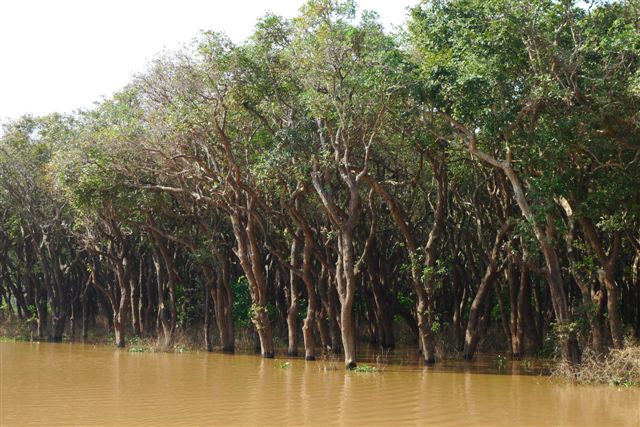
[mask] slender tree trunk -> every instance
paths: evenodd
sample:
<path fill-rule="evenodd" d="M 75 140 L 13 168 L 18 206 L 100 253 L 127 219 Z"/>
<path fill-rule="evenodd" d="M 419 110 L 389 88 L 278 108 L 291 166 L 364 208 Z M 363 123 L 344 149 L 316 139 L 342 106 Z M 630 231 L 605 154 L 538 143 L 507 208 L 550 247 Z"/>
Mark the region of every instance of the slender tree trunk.
<path fill-rule="evenodd" d="M 176 274 L 175 265 L 171 256 L 165 243 L 159 235 L 156 235 L 157 248 L 163 262 L 167 276 L 166 287 L 169 300 L 169 310 L 168 314 L 169 320 L 169 324 L 172 337 L 176 329 L 177 323 L 176 285 Z"/>
<path fill-rule="evenodd" d="M 546 231 L 539 223 L 532 210 L 525 194 L 524 188 L 512 166 L 512 152 L 508 149 L 506 161 L 500 161 L 484 152 L 478 149 L 475 131 L 471 131 L 444 112 L 440 112 L 440 115 L 450 122 L 452 126 L 464 133 L 468 138 L 468 149 L 472 155 L 498 169 L 503 171 L 511 185 L 515 199 L 524 217 L 533 227 L 534 233 L 542 251 L 546 266 L 546 272 L 553 307 L 558 324 L 558 331 L 563 335 L 561 345 L 563 357 L 570 363 L 575 364 L 581 361 L 577 339 L 570 325 L 571 318 L 557 254 L 553 244 L 553 228 L 548 214 Z"/>
<path fill-rule="evenodd" d="M 480 310 L 485 304 L 488 292 L 495 279 L 498 272 L 499 264 L 499 256 L 502 243 L 507 237 L 514 227 L 514 223 L 506 223 L 501 227 L 496 235 L 493 247 L 489 256 L 489 262 L 487 266 L 483 277 L 470 307 L 469 316 L 465 333 L 465 340 L 464 344 L 463 357 L 468 360 L 472 359 L 475 353 L 478 341 L 480 329 L 479 326 Z"/>
<path fill-rule="evenodd" d="M 222 352 L 234 353 L 235 349 L 235 337 L 233 313 L 233 296 L 230 283 L 230 260 L 226 255 L 220 258 L 220 266 L 218 276 L 216 283 L 217 287 L 217 295 L 216 311 L 221 342 Z"/>
<path fill-rule="evenodd" d="M 211 319 L 211 301 L 216 299 L 214 298 L 215 291 L 214 286 L 212 282 L 212 274 L 208 273 L 204 273 L 205 277 L 204 290 L 203 327 L 203 331 L 205 344 L 205 348 L 207 352 L 213 352 L 213 345 L 211 341 L 210 321 Z M 216 317 L 218 314 L 216 311 Z M 207 269 L 205 268 L 203 272 Z"/>
<path fill-rule="evenodd" d="M 311 175 L 313 185 L 333 225 L 338 232 L 338 257 L 336 267 L 336 286 L 341 305 L 340 316 L 340 324 L 345 361 L 345 366 L 348 370 L 356 367 L 356 334 L 352 310 L 356 286 L 353 234 L 356 224 L 360 218 L 360 198 L 358 185 L 360 179 L 366 175 L 366 167 L 355 177 L 349 169 L 349 150 L 345 149 L 341 159 L 339 146 L 335 144 L 335 159 L 338 164 L 339 175 L 349 190 L 348 206 L 346 216 L 340 213 L 331 195 L 323 187 L 320 181 L 319 163 L 317 158 L 313 158 L 313 171 Z M 369 146 L 367 146 L 367 153 L 366 158 L 368 158 Z"/>
<path fill-rule="evenodd" d="M 523 323 L 522 310 L 519 306 L 521 300 L 519 295 L 520 289 L 519 275 L 517 273 L 514 257 L 510 257 L 505 274 L 508 286 L 510 310 L 509 317 L 509 328 L 511 347 L 511 354 L 512 358 L 516 359 L 520 358 L 523 352 L 522 349 L 523 342 L 521 333 L 523 329 L 521 324 Z"/>
<path fill-rule="evenodd" d="M 640 339 L 640 245 L 639 243 L 637 250 L 634 260 L 632 270 L 632 278 L 634 285 L 633 287 L 635 295 L 635 332 L 636 338 Z"/>
<path fill-rule="evenodd" d="M 82 316 L 81 327 L 82 341 L 86 340 L 88 337 L 87 320 L 88 322 L 88 296 L 86 288 L 81 296 L 81 302 Z"/>
<path fill-rule="evenodd" d="M 164 276 L 162 268 L 162 265 L 158 251 L 154 245 L 152 245 L 153 261 L 156 272 L 157 296 L 157 314 L 158 320 L 162 328 L 163 336 L 164 340 L 162 348 L 169 349 L 171 346 L 173 338 L 172 329 L 169 320 L 168 310 L 166 308 L 164 303 L 165 295 Z"/>
<path fill-rule="evenodd" d="M 362 257 L 365 262 L 367 269 L 369 287 L 363 287 L 364 291 L 369 290 L 373 297 L 373 308 L 370 303 L 371 298 L 368 294 L 366 298 L 367 306 L 371 308 L 369 316 L 370 320 L 375 318 L 375 322 L 370 322 L 373 330 L 371 335 L 382 348 L 390 348 L 394 346 L 394 342 L 393 327 L 391 319 L 392 314 L 389 305 L 389 299 L 385 292 L 383 285 L 382 275 L 380 271 L 380 261 L 381 257 L 377 249 L 377 240 L 376 236 L 378 223 L 377 206 L 375 200 L 375 188 L 372 188 L 369 193 L 369 201 L 371 216 L 371 221 L 369 235 L 366 241 Z"/>
<path fill-rule="evenodd" d="M 130 297 L 131 303 L 131 320 L 133 329 L 133 333 L 140 338 L 142 331 L 141 324 L 139 315 L 140 313 L 140 288 L 142 280 L 142 261 L 140 260 L 138 268 L 137 274 L 130 274 L 130 285 L 131 293 Z"/>
<path fill-rule="evenodd" d="M 353 313 L 353 304 L 354 300 L 356 283 L 354 269 L 354 256 L 353 243 L 350 230 L 343 230 L 339 238 L 339 254 L 337 264 L 336 273 L 337 288 L 340 299 L 341 306 L 340 315 L 340 325 L 345 365 L 347 369 L 352 369 L 356 367 L 356 334 Z"/>
<path fill-rule="evenodd" d="M 125 347 L 125 331 L 130 299 L 129 283 L 126 272 L 126 260 L 121 258 L 116 261 L 116 278 L 118 283 L 120 296 L 118 308 L 114 313 L 114 327 L 116 346 L 121 348 Z"/>
<path fill-rule="evenodd" d="M 141 336 L 141 330 L 139 314 L 140 298 L 140 292 L 139 283 L 135 279 L 131 278 L 130 282 L 131 294 L 131 316 L 133 331 L 136 336 Z"/>
<path fill-rule="evenodd" d="M 464 346 L 464 332 L 462 324 L 462 316 L 466 294 L 466 288 L 463 283 L 460 272 L 460 268 L 458 265 L 454 265 L 453 278 L 454 295 L 453 306 L 452 323 L 454 332 L 456 349 L 461 351 Z"/>
<path fill-rule="evenodd" d="M 523 357 L 525 354 L 525 336 L 527 328 L 531 328 L 533 322 L 530 319 L 530 294 L 531 290 L 529 285 L 528 272 L 527 266 L 522 266 L 520 270 L 518 295 L 517 304 L 517 316 L 518 322 L 515 329 L 518 343 L 519 357 Z"/>
<path fill-rule="evenodd" d="M 303 325 L 303 337 L 305 352 L 305 360 L 311 361 L 316 359 L 315 348 L 315 341 L 313 332 L 313 328 L 316 318 L 316 314 L 318 310 L 317 305 L 317 297 L 316 292 L 311 275 L 313 248 L 314 244 L 313 237 L 309 229 L 304 234 L 303 263 L 302 264 L 302 278 L 307 290 L 307 310 Z"/>
<path fill-rule="evenodd" d="M 494 280 L 494 287 L 498 303 L 499 310 L 501 319 L 501 323 L 507 344 L 507 348 L 511 350 L 513 345 L 512 341 L 510 321 L 509 315 L 504 304 L 504 298 L 503 300 L 501 281 L 499 280 Z"/>
<path fill-rule="evenodd" d="M 143 313 L 140 317 L 142 320 L 141 325 L 143 332 L 147 337 L 157 333 L 155 329 L 155 322 L 150 321 L 152 320 L 154 311 L 154 294 L 152 286 L 153 274 L 151 265 L 147 265 L 145 268 L 146 271 L 144 284 L 145 284 L 144 290 L 145 290 L 143 297 L 144 307 Z"/>
<path fill-rule="evenodd" d="M 252 321 L 256 329 L 260 343 L 260 350 L 263 357 L 268 358 L 274 358 L 273 338 L 268 314 L 267 283 L 262 269 L 263 265 L 254 232 L 253 215 L 254 202 L 248 202 L 246 225 L 244 225 L 240 209 L 236 207 L 230 216 L 237 244 L 235 251 L 249 284 L 249 289 L 253 304 L 252 311 Z"/>
<path fill-rule="evenodd" d="M 330 323 L 332 320 L 332 314 L 329 309 L 329 305 L 331 304 L 330 293 L 330 284 L 328 283 L 330 280 L 329 273 L 325 266 L 322 266 L 321 272 L 318 281 L 318 293 L 321 303 L 319 309 L 319 314 L 317 317 L 317 321 L 318 329 L 322 345 L 324 350 L 331 350 L 333 345 L 332 336 L 330 329 Z"/>
<path fill-rule="evenodd" d="M 603 244 L 591 220 L 587 218 L 580 218 L 579 222 L 585 235 L 597 258 L 601 268 L 597 275 L 600 282 L 607 293 L 607 312 L 610 330 L 614 348 L 618 349 L 622 349 L 624 345 L 622 327 L 622 323 L 618 306 L 619 290 L 615 280 L 615 273 L 616 265 L 621 245 L 621 235 L 620 231 L 613 231 L 611 248 L 608 255 L 605 254 Z"/>
<path fill-rule="evenodd" d="M 71 312 L 71 314 L 69 320 L 70 326 L 69 337 L 73 342 L 75 339 L 78 320 L 78 319 L 76 315 L 76 308 L 77 304 L 73 304 L 70 306 Z"/>
<path fill-rule="evenodd" d="M 44 298 L 40 295 L 37 294 L 38 297 L 35 304 L 36 308 L 37 319 L 37 339 L 42 340 L 46 339 L 47 335 L 47 327 L 48 323 L 47 321 L 48 315 L 48 311 L 46 302 L 46 298 Z"/>
<path fill-rule="evenodd" d="M 332 353 L 336 354 L 340 352 L 341 346 L 339 328 L 339 312 L 337 308 L 339 305 L 339 299 L 337 295 L 337 287 L 335 283 L 335 278 L 324 265 L 321 272 L 319 289 L 321 297 L 320 301 L 322 305 L 324 314 L 323 319 L 326 323 L 328 335 L 326 350 Z"/>
<path fill-rule="evenodd" d="M 290 356 L 298 356 L 298 327 L 297 323 L 298 305 L 298 277 L 294 271 L 290 271 L 289 286 L 289 305 L 287 313 L 288 343 L 288 349 L 287 354 Z M 292 241 L 290 254 L 291 260 L 291 264 L 294 268 L 298 268 L 300 249 L 301 232 L 299 229 Z"/>
<path fill-rule="evenodd" d="M 577 338 L 570 325 L 570 316 L 566 294 L 564 288 L 557 252 L 552 244 L 553 238 L 553 227 L 550 215 L 547 215 L 547 226 L 546 231 L 537 223 L 526 198 L 521 183 L 513 170 L 510 166 L 503 169 L 514 189 L 516 200 L 524 216 L 534 227 L 534 231 L 542 251 L 547 269 L 546 273 L 549 286 L 553 309 L 558 323 L 562 341 L 561 345 L 563 356 L 568 362 L 574 364 L 579 362 L 580 356 Z"/>
<path fill-rule="evenodd" d="M 421 264 L 418 259 L 417 245 L 409 224 L 402 213 L 397 200 L 376 181 L 368 177 L 364 178 L 382 198 L 385 202 L 394 221 L 400 230 L 405 240 L 409 254 L 411 277 L 416 296 L 416 317 L 419 334 L 419 345 L 426 363 L 431 364 L 435 362 L 435 350 L 433 324 L 435 313 L 435 269 L 437 261 L 437 248 L 441 237 L 446 209 L 447 178 L 443 159 L 432 158 L 431 162 L 438 189 L 438 197 L 434 220 L 425 249 L 426 255 L 424 267 L 431 272 L 424 282 L 420 270 Z"/>

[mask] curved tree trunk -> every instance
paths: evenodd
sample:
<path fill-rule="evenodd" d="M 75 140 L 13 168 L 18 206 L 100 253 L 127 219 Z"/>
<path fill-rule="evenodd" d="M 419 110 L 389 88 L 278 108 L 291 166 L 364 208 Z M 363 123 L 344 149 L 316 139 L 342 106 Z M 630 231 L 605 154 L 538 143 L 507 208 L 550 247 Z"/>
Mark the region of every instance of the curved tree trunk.
<path fill-rule="evenodd" d="M 434 274 L 430 274 L 424 281 L 420 272 L 421 266 L 416 241 L 411 231 L 409 223 L 402 211 L 397 200 L 378 182 L 368 176 L 363 178 L 371 185 L 375 192 L 381 196 L 387 206 L 392 217 L 403 235 L 408 252 L 410 264 L 410 270 L 413 287 L 416 294 L 416 317 L 419 336 L 419 346 L 423 354 L 423 358 L 426 363 L 431 364 L 435 362 L 436 357 L 435 353 L 434 332 L 432 327 L 435 314 L 435 279 Z M 447 186 L 446 173 L 444 169 L 444 163 L 434 158 L 431 163 L 438 186 L 438 197 L 434 221 L 429 236 L 425 250 L 427 256 L 423 266 L 433 273 L 437 260 L 437 246 L 439 242 L 444 224 L 446 205 L 446 192 Z"/>
<path fill-rule="evenodd" d="M 263 264 L 254 231 L 253 209 L 255 205 L 255 201 L 249 201 L 246 208 L 247 216 L 243 218 L 240 208 L 234 208 L 230 217 L 236 239 L 236 246 L 235 251 L 249 284 L 249 288 L 252 301 L 252 321 L 255 327 L 260 343 L 260 350 L 263 357 L 268 358 L 274 358 L 273 338 L 268 313 L 267 283 L 263 271 Z M 242 224 L 244 219 L 247 224 Z"/>
<path fill-rule="evenodd" d="M 496 235 L 494 243 L 485 272 L 471 305 L 466 329 L 463 353 L 463 357 L 468 360 L 472 359 L 476 350 L 480 330 L 479 326 L 480 310 L 485 304 L 485 299 L 497 275 L 499 266 L 499 256 L 502 243 L 514 227 L 514 223 L 508 223 L 503 225 Z"/>
<path fill-rule="evenodd" d="M 344 156 L 340 159 L 340 150 L 337 144 L 335 150 L 335 159 L 338 163 L 339 174 L 349 191 L 348 206 L 346 214 L 339 210 L 330 194 L 323 187 L 320 180 L 319 162 L 317 158 L 313 158 L 313 171 L 311 175 L 314 188 L 322 202 L 329 217 L 338 234 L 337 244 L 338 254 L 336 265 L 336 287 L 341 305 L 340 316 L 340 325 L 344 354 L 345 368 L 350 369 L 356 368 L 356 334 L 352 310 L 356 286 L 353 234 L 356 224 L 360 217 L 360 198 L 358 184 L 360 179 L 366 175 L 366 159 L 364 169 L 355 177 L 349 169 L 349 151 L 345 149 Z"/>
<path fill-rule="evenodd" d="M 621 235 L 620 231 L 614 231 L 611 240 L 611 247 L 608 254 L 605 254 L 604 246 L 601 238 L 592 222 L 590 218 L 580 218 L 579 222 L 586 237 L 599 263 L 601 268 L 597 276 L 602 288 L 606 289 L 607 297 L 607 315 L 609 323 L 609 327 L 613 343 L 613 347 L 617 349 L 622 349 L 624 345 L 622 323 L 618 306 L 619 290 L 615 280 L 615 269 L 621 245 Z"/>
<path fill-rule="evenodd" d="M 508 180 L 514 193 L 514 197 L 525 219 L 532 225 L 534 233 L 544 257 L 546 268 L 546 272 L 553 308 L 558 324 L 558 330 L 562 336 L 562 355 L 570 363 L 575 364 L 579 362 L 580 356 L 577 338 L 570 325 L 571 318 L 557 253 L 553 243 L 553 226 L 548 215 L 546 231 L 536 218 L 526 197 L 525 190 L 518 176 L 512 166 L 512 152 L 507 150 L 507 160 L 501 161 L 478 149 L 478 144 L 476 132 L 468 128 L 443 111 L 437 112 L 455 128 L 467 136 L 468 150 L 472 155 L 504 173 Z"/>

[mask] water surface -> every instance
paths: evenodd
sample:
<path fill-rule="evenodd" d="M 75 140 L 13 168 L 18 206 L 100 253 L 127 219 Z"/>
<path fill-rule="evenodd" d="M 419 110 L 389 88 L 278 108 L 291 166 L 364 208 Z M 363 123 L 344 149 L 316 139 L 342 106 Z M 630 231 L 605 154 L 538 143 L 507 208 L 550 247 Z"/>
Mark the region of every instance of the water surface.
<path fill-rule="evenodd" d="M 551 426 L 564 425 L 587 426 L 640 426 L 640 390 L 598 386 L 577 386 L 555 382 L 546 377 L 517 375 L 494 375 L 465 372 L 443 372 L 427 368 L 389 366 L 381 373 L 345 372 L 341 369 L 330 370 L 332 363 L 277 359 L 267 360 L 255 356 L 199 353 L 180 354 L 160 353 L 134 353 L 109 347 L 66 343 L 61 344 L 0 342 L 0 425 L 147 425 L 151 426 L 198 425 L 422 425 Z"/>

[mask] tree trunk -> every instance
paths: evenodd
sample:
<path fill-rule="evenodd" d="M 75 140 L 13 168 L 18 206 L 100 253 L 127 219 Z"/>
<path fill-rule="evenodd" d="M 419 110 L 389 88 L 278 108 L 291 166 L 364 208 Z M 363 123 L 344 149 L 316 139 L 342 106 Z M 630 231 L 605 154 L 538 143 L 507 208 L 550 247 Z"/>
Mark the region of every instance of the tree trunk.
<path fill-rule="evenodd" d="M 338 249 L 338 258 L 336 272 L 336 281 L 338 293 L 341 305 L 340 316 L 340 325 L 343 349 L 344 353 L 344 361 L 346 369 L 352 369 L 356 367 L 356 337 L 355 326 L 353 316 L 353 304 L 356 284 L 354 268 L 354 255 L 353 244 L 350 230 L 343 230 L 338 240 L 339 244 Z"/>
<path fill-rule="evenodd" d="M 290 271 L 289 276 L 289 287 L 288 291 L 289 297 L 289 304 L 287 312 L 288 344 L 287 354 L 290 356 L 298 356 L 298 329 L 297 325 L 298 303 L 298 277 L 294 271 Z M 291 246 L 290 256 L 291 260 L 291 264 L 294 268 L 298 268 L 301 234 L 300 229 L 294 237 Z"/>
<path fill-rule="evenodd" d="M 426 363 L 431 364 L 435 362 L 435 350 L 433 324 L 435 313 L 435 269 L 437 261 L 437 247 L 441 237 L 446 209 L 446 203 L 447 181 L 445 167 L 443 158 L 434 158 L 430 160 L 437 184 L 438 196 L 434 219 L 425 248 L 426 258 L 423 266 L 430 272 L 424 281 L 420 271 L 421 264 L 418 259 L 417 244 L 411 231 L 409 223 L 403 214 L 397 201 L 389 192 L 384 189 L 380 183 L 369 177 L 364 178 L 382 198 L 389 209 L 391 215 L 404 238 L 407 248 L 409 257 L 412 282 L 416 295 L 416 317 L 419 334 L 419 345 Z"/>
<path fill-rule="evenodd" d="M 520 297 L 521 283 L 519 282 L 514 258 L 510 257 L 505 274 L 508 286 L 510 307 L 509 322 L 509 328 L 511 344 L 511 354 L 512 358 L 517 359 L 521 357 L 523 353 L 523 328 L 522 324 L 524 321 L 522 314 L 523 311 L 520 306 L 520 302 L 524 300 Z"/>
<path fill-rule="evenodd" d="M 207 352 L 213 352 L 213 346 L 211 340 L 210 322 L 211 318 L 211 302 L 214 298 L 213 296 L 214 292 L 213 285 L 211 277 L 205 277 L 204 291 L 203 326 L 203 331 L 205 344 L 205 348 Z"/>
<path fill-rule="evenodd" d="M 316 359 L 315 348 L 315 341 L 313 331 L 313 327 L 316 317 L 316 312 L 318 311 L 316 290 L 312 281 L 311 273 L 313 248 L 314 244 L 313 237 L 311 230 L 303 231 L 304 235 L 303 262 L 302 267 L 302 277 L 306 287 L 307 293 L 307 310 L 305 319 L 303 325 L 303 337 L 305 352 L 305 360 L 311 361 Z"/>
<path fill-rule="evenodd" d="M 218 271 L 218 277 L 216 281 L 216 315 L 217 323 L 220 335 L 221 345 L 222 352 L 233 353 L 235 350 L 235 337 L 233 313 L 233 296 L 230 284 L 230 261 L 228 257 L 224 255 L 219 258 L 220 267 Z"/>
<path fill-rule="evenodd" d="M 481 307 L 485 304 L 485 299 L 491 286 L 495 279 L 498 272 L 500 250 L 503 242 L 514 227 L 514 223 L 506 223 L 501 227 L 496 235 L 493 247 L 489 256 L 489 262 L 487 266 L 483 277 L 470 307 L 469 316 L 465 333 L 465 339 L 463 353 L 463 357 L 468 360 L 472 359 L 475 353 L 478 341 L 480 329 L 479 327 L 480 311 Z"/>
<path fill-rule="evenodd" d="M 615 273 L 616 265 L 621 245 L 621 235 L 620 231 L 613 231 L 611 247 L 608 255 L 606 255 L 604 249 L 602 241 L 596 230 L 591 220 L 587 218 L 580 218 L 579 222 L 586 237 L 601 267 L 597 275 L 599 281 L 607 293 L 607 311 L 609 323 L 609 327 L 613 343 L 613 347 L 617 349 L 622 349 L 624 345 L 622 323 L 618 306 L 619 291 L 615 279 Z"/>
<path fill-rule="evenodd" d="M 339 175 L 349 191 L 348 205 L 346 216 L 336 206 L 332 196 L 323 187 L 320 181 L 319 163 L 317 158 L 313 158 L 313 171 L 311 175 L 313 185 L 333 225 L 338 232 L 338 256 L 336 266 L 336 286 L 341 305 L 340 318 L 340 324 L 345 360 L 346 369 L 353 369 L 356 365 L 355 352 L 356 336 L 352 310 L 356 287 L 354 249 L 353 242 L 353 232 L 360 217 L 360 198 L 358 185 L 360 179 L 366 175 L 366 164 L 370 147 L 366 149 L 367 153 L 364 169 L 355 177 L 349 169 L 349 150 L 345 149 L 341 159 L 339 146 L 335 144 L 335 159 L 338 164 Z M 322 139 L 323 133 L 319 132 Z"/>
<path fill-rule="evenodd" d="M 334 345 L 333 332 L 333 313 L 329 307 L 332 303 L 332 298 L 330 276 L 328 269 L 323 265 L 318 280 L 318 293 L 320 297 L 321 306 L 319 309 L 319 314 L 317 317 L 317 323 L 322 345 L 324 350 L 331 351 Z"/>
<path fill-rule="evenodd" d="M 471 131 L 444 112 L 440 112 L 440 115 L 450 122 L 452 126 L 464 133 L 468 138 L 468 149 L 472 155 L 498 169 L 502 170 L 511 184 L 515 199 L 525 219 L 532 225 L 534 233 L 542 251 L 546 266 L 546 273 L 551 297 L 561 339 L 562 354 L 565 360 L 572 364 L 578 363 L 580 359 L 579 349 L 577 339 L 570 325 L 570 314 L 559 263 L 557 253 L 552 244 L 553 228 L 549 220 L 551 216 L 547 215 L 547 227 L 546 234 L 544 229 L 539 223 L 532 210 L 525 194 L 524 188 L 511 164 L 512 158 L 512 152 L 508 149 L 506 161 L 500 161 L 484 152 L 478 149 L 475 130 Z"/>
<path fill-rule="evenodd" d="M 163 262 L 167 276 L 166 289 L 169 298 L 169 310 L 167 315 L 172 338 L 176 329 L 177 323 L 176 285 L 176 274 L 175 265 L 166 245 L 160 236 L 156 234 L 156 238 L 157 248 Z"/>
<path fill-rule="evenodd" d="M 82 314 L 81 327 L 82 341 L 86 340 L 88 337 L 87 323 L 88 313 L 87 314 L 88 306 L 87 308 L 88 302 L 88 297 L 86 289 L 81 297 L 81 306 Z"/>
<path fill-rule="evenodd" d="M 255 205 L 255 201 L 248 201 L 247 208 L 246 224 L 244 224 L 240 208 L 235 208 L 230 216 L 237 244 L 235 251 L 249 284 L 249 288 L 252 301 L 252 321 L 255 327 L 260 343 L 260 350 L 263 357 L 268 358 L 274 358 L 273 338 L 268 314 L 267 297 L 267 283 L 262 269 L 263 265 L 254 230 L 253 210 Z"/>
<path fill-rule="evenodd" d="M 116 262 L 116 277 L 119 288 L 120 298 L 118 308 L 114 313 L 114 325 L 116 346 L 120 348 L 125 347 L 125 334 L 126 322 L 128 313 L 130 292 L 129 287 L 129 283 L 126 272 L 126 260 L 122 259 L 118 259 Z"/>
<path fill-rule="evenodd" d="M 518 321 L 517 326 L 515 329 L 518 342 L 519 357 L 523 357 L 525 354 L 525 336 L 527 328 L 531 328 L 533 325 L 532 319 L 530 315 L 530 294 L 531 290 L 529 285 L 528 270 L 525 266 L 521 266 L 520 272 L 517 305 L 517 317 Z"/>
<path fill-rule="evenodd" d="M 464 285 L 461 275 L 458 263 L 454 263 L 452 275 L 453 279 L 453 290 L 452 319 L 452 324 L 454 333 L 456 350 L 462 350 L 464 345 L 464 332 L 462 324 L 462 315 L 464 307 L 464 302 L 466 298 L 466 288 Z"/>
<path fill-rule="evenodd" d="M 494 280 L 494 287 L 498 304 L 501 319 L 501 323 L 507 344 L 507 348 L 511 350 L 513 345 L 512 341 L 510 321 L 509 315 L 504 304 L 504 298 L 503 300 L 501 281 L 499 280 Z"/>
<path fill-rule="evenodd" d="M 140 261 L 138 277 L 134 277 L 134 274 L 131 274 L 130 281 L 131 297 L 131 318 L 133 330 L 134 334 L 139 337 L 141 336 L 141 329 L 139 313 L 140 313 L 140 288 L 142 280 L 142 266 Z"/>
<path fill-rule="evenodd" d="M 159 253 L 155 245 L 152 245 L 152 255 L 153 262 L 156 272 L 157 296 L 157 318 L 161 326 L 164 340 L 163 347 L 166 351 L 171 347 L 173 338 L 172 329 L 169 320 L 168 311 L 165 306 L 164 301 L 165 295 L 164 276 Z"/>

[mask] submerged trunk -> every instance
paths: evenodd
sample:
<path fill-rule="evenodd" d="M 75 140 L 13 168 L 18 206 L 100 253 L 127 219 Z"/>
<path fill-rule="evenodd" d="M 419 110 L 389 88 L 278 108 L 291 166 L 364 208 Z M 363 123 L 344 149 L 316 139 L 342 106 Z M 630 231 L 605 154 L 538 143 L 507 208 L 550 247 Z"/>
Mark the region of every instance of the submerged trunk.
<path fill-rule="evenodd" d="M 217 258 L 220 266 L 215 283 L 215 304 L 216 320 L 220 336 L 221 348 L 222 352 L 233 353 L 235 350 L 235 335 L 233 319 L 233 297 L 231 289 L 229 276 L 230 262 L 228 257 L 220 254 L 219 253 Z"/>
<path fill-rule="evenodd" d="M 235 252 L 249 284 L 249 289 L 252 301 L 252 321 L 255 327 L 260 343 L 260 352 L 264 358 L 274 358 L 273 337 L 269 318 L 268 309 L 267 282 L 263 271 L 264 265 L 256 238 L 254 227 L 254 213 L 255 201 L 251 200 L 247 202 L 246 217 L 239 208 L 234 209 L 230 216 L 237 244 Z"/>
<path fill-rule="evenodd" d="M 621 236 L 620 231 L 614 231 L 611 239 L 612 243 L 608 254 L 605 254 L 603 242 L 591 220 L 587 218 L 581 218 L 579 221 L 587 239 L 600 265 L 600 269 L 597 274 L 598 280 L 606 291 L 607 295 L 607 316 L 609 324 L 609 328 L 614 348 L 618 349 L 622 349 L 624 345 L 622 326 L 622 322 L 618 306 L 619 290 L 615 280 L 615 273 L 616 265 L 621 245 Z"/>
<path fill-rule="evenodd" d="M 298 305 L 298 277 L 294 271 L 290 271 L 288 294 L 289 298 L 289 305 L 287 313 L 288 343 L 288 347 L 287 354 L 290 356 L 298 356 L 298 329 L 297 325 Z M 298 268 L 298 263 L 300 248 L 300 232 L 298 231 L 292 242 L 290 255 L 291 259 L 291 264 L 294 268 Z"/>
<path fill-rule="evenodd" d="M 307 310 L 303 325 L 303 337 L 305 352 L 305 360 L 315 360 L 316 356 L 315 351 L 315 341 L 313 332 L 317 309 L 317 298 L 311 275 L 311 265 L 314 241 L 310 229 L 308 232 L 304 232 L 304 245 L 303 254 L 302 277 L 306 287 L 307 293 Z"/>
<path fill-rule="evenodd" d="M 335 288 L 333 284 L 329 270 L 323 266 L 320 274 L 318 290 L 322 307 L 318 321 L 318 325 L 324 349 L 330 352 L 337 353 L 340 348 L 335 311 Z"/>
<path fill-rule="evenodd" d="M 157 294 L 157 319 L 161 326 L 164 338 L 163 342 L 163 346 L 166 350 L 171 347 L 173 337 L 172 330 L 170 325 L 168 311 L 164 303 L 165 296 L 164 275 L 160 258 L 160 256 L 156 248 L 152 244 L 153 258 L 153 262 L 156 272 Z"/>
<path fill-rule="evenodd" d="M 519 304 L 523 301 L 520 295 L 521 284 L 517 273 L 515 260 L 510 257 L 505 275 L 508 287 L 510 311 L 508 321 L 508 327 L 510 336 L 511 350 L 511 354 L 512 358 L 517 359 L 521 357 L 523 353 L 523 348 L 524 330 L 522 325 L 524 321 L 522 308 Z"/>
<path fill-rule="evenodd" d="M 136 336 L 141 336 L 142 331 L 140 317 L 140 288 L 142 281 L 142 260 L 140 262 L 137 279 L 132 276 L 130 282 L 131 296 L 130 294 L 131 302 L 131 319 L 132 323 L 133 331 Z"/>
<path fill-rule="evenodd" d="M 365 176 L 366 168 L 356 176 L 349 169 L 349 162 L 348 149 L 340 161 L 339 148 L 335 146 L 335 158 L 338 163 L 338 169 L 340 177 L 348 189 L 349 193 L 347 212 L 341 212 L 336 205 L 331 194 L 324 189 L 321 182 L 318 158 L 313 158 L 313 171 L 311 175 L 313 185 L 334 227 L 338 233 L 337 243 L 336 286 L 341 306 L 340 315 L 340 325 L 344 355 L 345 368 L 350 369 L 356 368 L 356 331 L 352 312 L 356 286 L 353 234 L 356 225 L 360 218 L 360 207 L 359 180 Z M 323 138 L 322 131 L 320 137 Z"/>
<path fill-rule="evenodd" d="M 354 256 L 353 243 L 350 230 L 345 230 L 340 236 L 338 240 L 338 258 L 336 272 L 336 281 L 338 293 L 341 305 L 340 314 L 340 326 L 344 356 L 344 361 L 346 369 L 352 369 L 356 367 L 356 335 L 353 314 L 353 305 L 355 293 L 356 282 L 354 268 Z"/>
<path fill-rule="evenodd" d="M 507 151 L 507 160 L 501 161 L 478 149 L 478 142 L 475 130 L 471 131 L 462 124 L 443 112 L 439 113 L 454 127 L 464 133 L 468 139 L 468 149 L 472 155 L 503 172 L 507 178 L 513 191 L 514 198 L 526 220 L 533 226 L 533 230 L 543 255 L 546 267 L 546 274 L 553 307 L 562 341 L 561 346 L 563 358 L 572 364 L 579 363 L 580 357 L 577 338 L 570 325 L 571 318 L 556 249 L 553 245 L 553 226 L 551 216 L 547 215 L 546 231 L 536 217 L 526 197 L 525 190 L 516 172 L 512 167 L 512 151 Z"/>
<path fill-rule="evenodd" d="M 411 276 L 413 287 L 416 294 L 416 316 L 418 331 L 419 346 L 425 363 L 430 364 L 434 363 L 436 359 L 434 330 L 435 314 L 435 288 L 436 284 L 435 269 L 438 258 L 438 246 L 442 236 L 447 205 L 448 182 L 446 169 L 444 148 L 440 146 L 441 150 L 437 155 L 429 156 L 429 160 L 437 186 L 437 201 L 434 214 L 434 220 L 430 230 L 424 250 L 425 258 L 423 263 L 419 261 L 418 246 L 411 230 L 410 223 L 403 213 L 396 198 L 392 195 L 378 182 L 368 176 L 364 178 L 372 187 L 375 192 L 381 196 L 388 208 L 391 216 L 403 235 L 408 252 Z M 422 270 L 430 272 L 425 277 L 421 274 Z"/>
<path fill-rule="evenodd" d="M 88 298 L 87 291 L 86 288 L 80 298 L 81 304 L 81 333 L 83 342 L 88 338 L 88 331 L 87 327 L 88 317 Z"/>
<path fill-rule="evenodd" d="M 126 273 L 126 260 L 116 260 L 116 277 L 120 290 L 120 298 L 117 311 L 114 311 L 114 326 L 116 346 L 120 348 L 125 347 L 125 331 L 129 305 L 129 296 L 130 298 L 129 283 Z"/>
<path fill-rule="evenodd" d="M 211 300 L 213 299 L 212 292 L 213 285 L 207 277 L 204 289 L 204 293 L 203 322 L 203 331 L 205 348 L 207 352 L 213 352 L 213 345 L 211 341 L 210 321 L 211 319 Z"/>
<path fill-rule="evenodd" d="M 487 296 L 491 287 L 495 281 L 499 266 L 499 255 L 502 244 L 514 226 L 513 222 L 503 225 L 496 235 L 494 243 L 485 272 L 471 305 L 466 329 L 463 353 L 463 357 L 468 360 L 472 359 L 476 351 L 480 330 L 479 324 L 480 318 L 480 309 L 485 305 Z"/>

